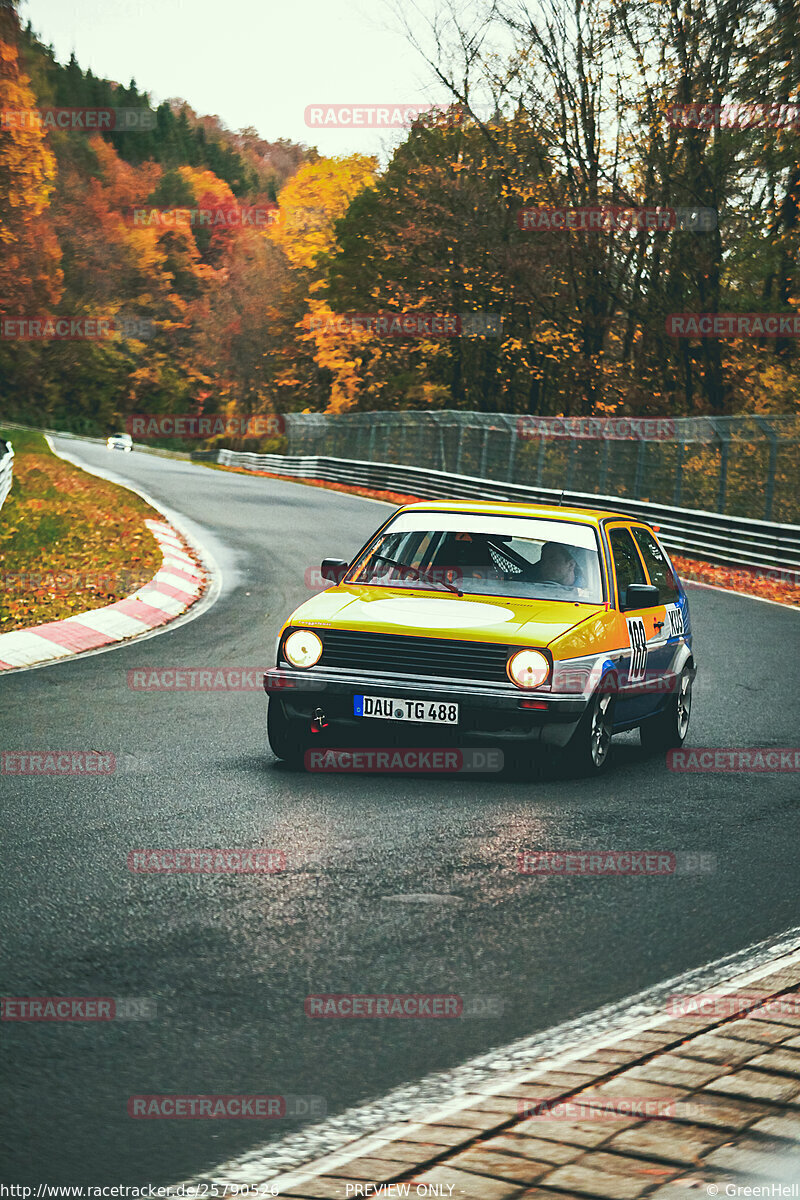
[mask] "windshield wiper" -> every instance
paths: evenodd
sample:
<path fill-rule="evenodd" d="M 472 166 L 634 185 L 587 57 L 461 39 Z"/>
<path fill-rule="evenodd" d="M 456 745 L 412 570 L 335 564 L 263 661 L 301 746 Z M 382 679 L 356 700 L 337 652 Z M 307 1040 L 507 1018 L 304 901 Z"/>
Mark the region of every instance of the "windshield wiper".
<path fill-rule="evenodd" d="M 386 562 L 402 571 L 409 571 L 414 573 L 418 579 L 427 581 L 433 584 L 441 584 L 451 592 L 463 598 L 463 591 L 443 578 L 436 578 L 413 566 L 405 564 L 387 556 L 379 554 L 373 554 L 373 560 L 380 560 Z"/>

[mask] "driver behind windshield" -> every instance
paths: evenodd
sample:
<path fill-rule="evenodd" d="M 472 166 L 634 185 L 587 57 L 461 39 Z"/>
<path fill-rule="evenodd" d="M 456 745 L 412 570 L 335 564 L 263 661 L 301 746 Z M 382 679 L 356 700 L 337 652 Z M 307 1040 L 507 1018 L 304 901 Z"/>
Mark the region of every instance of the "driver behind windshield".
<path fill-rule="evenodd" d="M 543 546 L 539 560 L 531 570 L 530 578 L 538 582 L 553 582 L 567 588 L 577 588 L 579 577 L 578 564 L 564 544 L 553 542 L 546 542 Z"/>

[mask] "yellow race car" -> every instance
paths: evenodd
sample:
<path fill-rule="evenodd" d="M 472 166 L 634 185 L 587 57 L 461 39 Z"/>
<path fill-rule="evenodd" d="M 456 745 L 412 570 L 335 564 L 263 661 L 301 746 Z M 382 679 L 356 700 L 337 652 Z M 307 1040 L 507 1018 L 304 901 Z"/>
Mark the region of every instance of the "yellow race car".
<path fill-rule="evenodd" d="M 371 744 L 493 745 L 550 759 L 566 753 L 570 767 L 592 775 L 607 765 L 612 734 L 638 727 L 644 748 L 656 752 L 679 746 L 687 735 L 695 670 L 687 595 L 654 529 L 641 521 L 608 511 L 517 504 L 454 502 L 419 502 L 396 510 L 351 562 L 324 560 L 321 574 L 334 585 L 299 607 L 284 624 L 278 642 L 276 667 L 266 672 L 269 741 L 275 756 L 297 766 L 314 745 L 360 747 Z"/>

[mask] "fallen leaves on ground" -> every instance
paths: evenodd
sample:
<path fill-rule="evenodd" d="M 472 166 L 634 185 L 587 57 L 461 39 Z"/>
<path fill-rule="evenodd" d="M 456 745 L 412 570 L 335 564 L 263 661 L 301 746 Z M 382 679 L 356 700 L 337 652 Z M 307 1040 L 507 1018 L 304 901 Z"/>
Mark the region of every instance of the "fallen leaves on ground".
<path fill-rule="evenodd" d="M 15 449 L 13 487 L 0 512 L 0 633 L 66 617 L 118 601 L 146 583 L 159 568 L 163 559 L 157 542 L 144 523 L 145 519 L 163 519 L 135 494 L 89 474 L 51 454 L 43 438 L 9 431 L 5 435 Z"/>
<path fill-rule="evenodd" d="M 734 568 L 686 558 L 682 556 L 672 555 L 672 560 L 681 578 L 686 581 L 703 583 L 741 594 L 751 595 L 800 608 L 800 572 L 787 568 L 761 569 L 740 567 Z"/>

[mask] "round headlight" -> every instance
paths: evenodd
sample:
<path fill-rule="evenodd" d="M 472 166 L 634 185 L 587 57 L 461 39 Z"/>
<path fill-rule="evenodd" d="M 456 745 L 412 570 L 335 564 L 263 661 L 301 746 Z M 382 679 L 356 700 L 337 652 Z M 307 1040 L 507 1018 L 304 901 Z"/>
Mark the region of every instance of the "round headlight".
<path fill-rule="evenodd" d="M 547 679 L 549 672 L 549 662 L 543 654 L 535 650 L 524 649 L 517 652 L 507 661 L 507 672 L 512 682 L 521 688 L 528 689 L 539 687 Z"/>
<path fill-rule="evenodd" d="M 310 630 L 295 630 L 287 638 L 284 644 L 284 655 L 293 666 L 299 668 L 309 668 L 317 663 L 322 654 L 323 646 L 319 637 Z"/>

